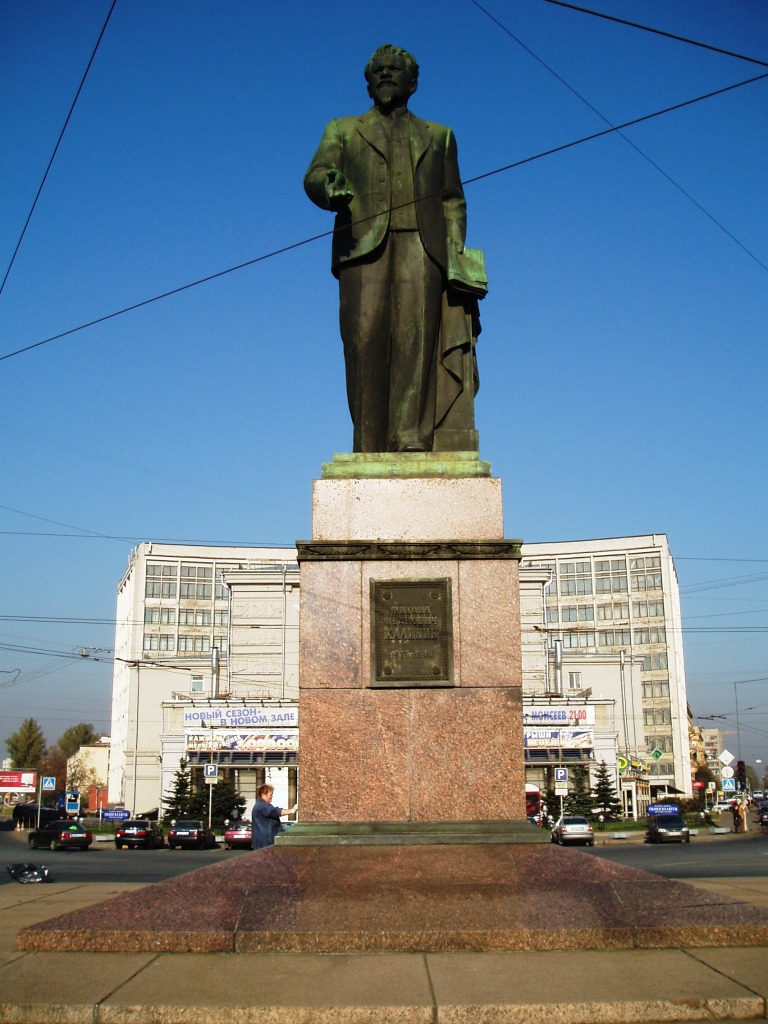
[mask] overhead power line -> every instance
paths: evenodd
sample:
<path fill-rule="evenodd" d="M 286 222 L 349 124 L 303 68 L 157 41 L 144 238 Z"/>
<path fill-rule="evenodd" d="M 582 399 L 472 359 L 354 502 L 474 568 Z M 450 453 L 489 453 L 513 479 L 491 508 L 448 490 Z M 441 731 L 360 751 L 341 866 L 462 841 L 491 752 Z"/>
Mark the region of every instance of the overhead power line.
<path fill-rule="evenodd" d="M 113 1 L 106 18 L 68 113 L 49 160 L 44 174 L 23 227 L 19 238 L 0 286 L 0 296 L 7 281 L 46 181 L 68 125 L 83 88 L 117 1 Z"/>
<path fill-rule="evenodd" d="M 717 227 L 762 268 L 768 272 L 768 266 L 713 215 L 689 192 L 641 148 L 620 130 L 616 129 L 621 139 L 649 164 Z M 470 0 L 474 5 L 552 75 L 606 124 L 613 126 L 612 121 L 608 118 L 582 94 L 548 64 L 505 25 L 476 0 Z M 762 66 L 767 66 L 764 62 L 758 61 Z"/>
<path fill-rule="evenodd" d="M 301 247 L 334 234 L 332 229 L 299 241 L 294 242 L 231 267 L 141 301 L 0 356 L 0 361 L 7 360 L 149 305 Z M 718 89 L 647 114 L 551 148 L 464 180 L 463 185 L 473 184 L 567 150 L 696 104 L 768 78 L 768 72 Z"/>
<path fill-rule="evenodd" d="M 761 66 L 768 67 L 768 62 L 706 43 L 649 26 L 583 7 L 561 0 L 546 0 L 546 2 L 605 20 L 611 21 L 674 40 Z"/>

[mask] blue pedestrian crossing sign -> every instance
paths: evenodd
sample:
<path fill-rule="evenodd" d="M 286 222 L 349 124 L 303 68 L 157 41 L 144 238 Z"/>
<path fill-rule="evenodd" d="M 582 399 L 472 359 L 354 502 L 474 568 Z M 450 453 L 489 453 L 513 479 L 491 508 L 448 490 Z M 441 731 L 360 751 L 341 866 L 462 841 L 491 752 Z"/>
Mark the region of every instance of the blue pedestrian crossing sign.
<path fill-rule="evenodd" d="M 42 791 L 55 791 L 56 787 L 56 777 L 42 777 Z"/>
<path fill-rule="evenodd" d="M 722 786 L 723 792 L 735 791 L 736 787 L 736 779 L 722 779 Z"/>

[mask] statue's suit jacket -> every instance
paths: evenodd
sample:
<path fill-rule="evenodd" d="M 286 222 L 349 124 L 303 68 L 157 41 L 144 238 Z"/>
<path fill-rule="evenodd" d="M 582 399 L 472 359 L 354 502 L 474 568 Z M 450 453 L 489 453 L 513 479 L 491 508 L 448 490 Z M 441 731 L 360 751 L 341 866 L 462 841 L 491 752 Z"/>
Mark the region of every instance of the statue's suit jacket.
<path fill-rule="evenodd" d="M 304 185 L 309 198 L 321 208 L 329 209 L 325 188 L 328 170 L 337 169 L 345 175 L 353 195 L 351 203 L 336 214 L 332 251 L 332 270 L 336 277 L 345 263 L 357 260 L 373 252 L 385 238 L 390 222 L 391 182 L 387 141 L 378 113 L 373 108 L 362 116 L 341 118 L 329 123 L 305 178 Z M 417 221 L 421 240 L 429 256 L 445 271 L 447 263 L 447 245 L 449 239 L 463 245 L 466 229 L 466 208 L 459 173 L 456 142 L 450 128 L 420 119 L 408 111 Z"/>

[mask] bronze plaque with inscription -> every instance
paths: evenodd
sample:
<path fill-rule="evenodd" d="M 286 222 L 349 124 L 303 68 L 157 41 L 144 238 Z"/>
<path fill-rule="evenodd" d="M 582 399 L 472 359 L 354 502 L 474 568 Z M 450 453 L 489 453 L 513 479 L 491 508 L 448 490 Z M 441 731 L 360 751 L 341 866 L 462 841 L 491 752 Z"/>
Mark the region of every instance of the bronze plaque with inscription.
<path fill-rule="evenodd" d="M 429 687 L 453 685 L 453 640 L 450 578 L 436 580 L 394 581 L 371 580 L 372 687 Z"/>

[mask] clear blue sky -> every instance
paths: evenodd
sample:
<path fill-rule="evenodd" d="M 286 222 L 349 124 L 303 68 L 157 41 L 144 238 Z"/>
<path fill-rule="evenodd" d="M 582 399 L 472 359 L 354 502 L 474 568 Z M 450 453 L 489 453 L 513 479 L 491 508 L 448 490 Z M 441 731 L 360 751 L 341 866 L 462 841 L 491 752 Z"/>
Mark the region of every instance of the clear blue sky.
<path fill-rule="evenodd" d="M 607 121 L 620 124 L 767 72 L 754 64 L 536 0 L 396 0 L 331 7 L 305 2 L 269 5 L 253 0 L 118 0 L 0 298 L 0 356 L 243 263 L 258 263 L 0 362 L 0 744 L 28 715 L 39 719 L 50 742 L 78 720 L 109 729 L 110 666 L 67 657 L 82 647 L 112 647 L 116 587 L 135 542 L 152 539 L 213 543 L 291 544 L 310 535 L 311 482 L 323 461 L 351 446 L 328 237 L 270 256 L 331 229 L 331 218 L 306 200 L 301 180 L 327 120 L 368 108 L 362 69 L 374 48 L 388 40 L 411 50 L 422 68 L 413 111 L 454 127 L 466 181 L 604 130 Z M 478 413 L 482 455 L 504 481 L 506 536 L 541 541 L 666 532 L 677 564 L 682 591 L 690 704 L 696 715 L 727 715 L 714 723 L 733 730 L 738 691 L 744 754 L 768 762 L 768 543 L 766 539 L 766 321 L 768 310 L 768 78 L 629 128 L 624 139 L 612 134 L 467 184 L 468 244 L 485 249 L 492 290 L 483 305 Z M 0 273 L 4 275 L 111 5 L 107 0 L 3 0 L 0 10 Z M 768 61 L 768 21 L 763 0 L 598 0 L 601 11 Z"/>

